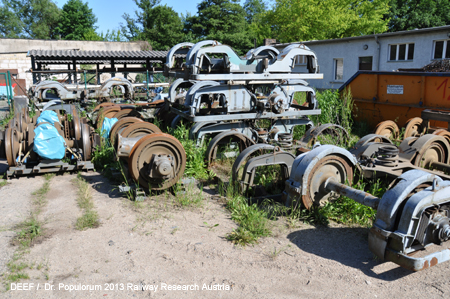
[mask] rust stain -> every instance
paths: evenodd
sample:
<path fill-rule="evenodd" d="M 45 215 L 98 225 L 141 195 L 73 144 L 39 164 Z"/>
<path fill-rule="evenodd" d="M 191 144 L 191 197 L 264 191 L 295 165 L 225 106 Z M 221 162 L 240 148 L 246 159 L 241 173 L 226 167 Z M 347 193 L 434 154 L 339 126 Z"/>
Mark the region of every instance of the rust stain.
<path fill-rule="evenodd" d="M 424 263 L 423 267 L 422 268 L 422 269 L 426 269 L 430 267 L 429 264 L 428 260 L 427 259 Z"/>
<path fill-rule="evenodd" d="M 435 257 L 433 257 L 430 262 L 430 265 L 433 266 L 437 265 L 438 263 L 438 259 Z"/>

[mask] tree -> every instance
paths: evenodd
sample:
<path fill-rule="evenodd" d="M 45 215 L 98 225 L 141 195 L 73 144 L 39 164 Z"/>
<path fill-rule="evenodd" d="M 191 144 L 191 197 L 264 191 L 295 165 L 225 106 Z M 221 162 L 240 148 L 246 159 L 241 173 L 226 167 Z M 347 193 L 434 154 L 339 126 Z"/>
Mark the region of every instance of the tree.
<path fill-rule="evenodd" d="M 246 19 L 248 23 L 252 23 L 255 17 L 263 13 L 267 10 L 267 6 L 266 3 L 261 0 L 246 0 L 243 7 L 246 13 Z"/>
<path fill-rule="evenodd" d="M 2 0 L 0 8 L 0 35 L 4 37 L 15 38 L 26 38 L 47 39 L 56 38 L 55 31 L 60 15 L 60 10 L 55 3 L 50 0 Z"/>
<path fill-rule="evenodd" d="M 277 0 L 273 9 L 263 14 L 259 24 L 254 29 L 258 31 L 260 37 L 269 38 L 275 38 L 282 42 L 329 39 L 363 35 L 377 33 L 381 33 L 387 30 L 387 26 L 388 20 L 382 18 L 388 13 L 389 6 L 388 3 L 391 0 L 330 0 L 326 1 L 318 0 Z"/>
<path fill-rule="evenodd" d="M 91 8 L 89 8 L 88 3 L 84 3 L 80 0 L 69 0 L 63 7 L 61 17 L 58 23 L 58 27 L 56 29 L 57 33 L 60 35 L 61 39 L 70 40 L 83 40 L 85 35 L 90 32 L 95 31 L 96 27 L 94 25 L 97 21 L 97 19 L 93 13 Z"/>
<path fill-rule="evenodd" d="M 388 26 L 390 32 L 409 30 L 439 26 L 450 25 L 450 2 L 447 0 L 392 0 L 390 3 L 391 8 L 389 13 L 387 14 L 386 19 L 390 19 Z"/>
<path fill-rule="evenodd" d="M 123 18 L 127 21 L 125 25 L 121 25 L 121 29 L 124 36 L 130 40 L 148 40 L 154 50 L 168 50 L 174 45 L 183 41 L 183 23 L 177 12 L 166 5 L 158 5 L 161 0 L 134 0 L 141 11 L 136 11 L 134 18 L 127 14 L 123 14 Z"/>
<path fill-rule="evenodd" d="M 252 38 L 245 18 L 246 14 L 245 10 L 238 4 L 238 0 L 204 0 L 197 5 L 198 11 L 196 15 L 186 18 L 185 27 L 185 32 L 192 32 L 196 39 L 200 40 L 207 39 L 215 40 L 230 45 L 240 54 L 242 54 L 249 49 L 253 47 Z"/>

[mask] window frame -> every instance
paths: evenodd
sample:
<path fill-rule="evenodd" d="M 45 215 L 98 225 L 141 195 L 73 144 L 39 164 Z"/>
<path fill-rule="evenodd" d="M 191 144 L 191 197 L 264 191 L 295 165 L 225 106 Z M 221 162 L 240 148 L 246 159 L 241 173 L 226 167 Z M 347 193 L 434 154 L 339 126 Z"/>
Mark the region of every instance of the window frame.
<path fill-rule="evenodd" d="M 344 82 L 344 59 L 342 58 L 333 58 L 333 81 L 336 82 Z M 338 64 L 337 66 L 338 61 L 342 61 L 342 77 L 343 78 L 339 79 L 337 77 Z"/>
<path fill-rule="evenodd" d="M 450 39 L 438 39 L 440 40 L 435 40 L 433 41 L 432 56 L 432 60 L 439 60 L 450 59 L 450 57 L 444 57 L 446 56 L 447 46 L 448 48 L 448 43 L 450 40 Z M 435 58 L 436 44 L 437 42 L 441 42 L 441 41 L 443 42 L 442 57 L 440 58 Z"/>
<path fill-rule="evenodd" d="M 388 62 L 403 62 L 412 61 L 414 60 L 415 44 L 416 43 L 396 43 L 392 44 L 388 44 Z M 405 45 L 405 59 L 403 60 L 399 60 L 400 47 L 401 45 Z M 396 48 L 396 56 L 394 60 L 391 60 L 391 56 L 392 46 L 395 46 Z M 414 45 L 413 48 L 413 58 L 408 60 L 409 54 L 410 45 Z"/>

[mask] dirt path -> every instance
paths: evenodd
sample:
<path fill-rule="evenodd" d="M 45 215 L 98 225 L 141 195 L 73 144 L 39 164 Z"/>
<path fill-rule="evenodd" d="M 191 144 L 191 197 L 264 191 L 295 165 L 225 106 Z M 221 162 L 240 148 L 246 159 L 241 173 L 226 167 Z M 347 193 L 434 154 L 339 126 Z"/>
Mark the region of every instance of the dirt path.
<path fill-rule="evenodd" d="M 87 297 L 120 298 L 136 297 L 155 298 L 422 298 L 448 298 L 450 294 L 449 262 L 415 274 L 392 263 L 382 263 L 374 258 L 367 245 L 367 229 L 332 225 L 328 227 L 316 227 L 301 223 L 299 227 L 289 231 L 280 221 L 275 223 L 274 236 L 263 239 L 259 244 L 243 248 L 232 244 L 224 238 L 236 226 L 223 206 L 204 192 L 202 206 L 193 208 L 173 208 L 164 195 L 137 205 L 118 195 L 111 185 L 98 173 L 82 174 L 92 186 L 92 197 L 101 222 L 100 227 L 83 231 L 75 230 L 74 225 L 81 212 L 76 203 L 76 187 L 72 181 L 77 175 L 56 176 L 52 179 L 47 197 L 48 201 L 41 215 L 45 221 L 46 237 L 39 244 L 35 244 L 23 258 L 26 263 L 36 265 L 31 269 L 27 269 L 30 279 L 21 282 L 34 284 L 31 290 L 13 290 L 0 292 L 0 298 L 83 298 Z M 41 187 L 44 181 L 42 177 L 14 179 L 0 190 L 0 226 L 4 228 L 0 234 L 0 272 L 6 271 L 5 265 L 17 249 L 9 243 L 15 234 L 12 227 L 26 217 L 30 207 L 31 193 Z M 97 285 L 101 289 L 89 291 L 76 290 L 70 291 L 64 288 L 93 287 Z M 199 290 L 169 290 L 167 286 L 190 286 Z M 45 286 L 53 286 L 53 290 L 44 290 Z M 156 291 L 148 289 L 153 286 L 157 287 Z M 208 290 L 203 287 L 217 289 Z"/>

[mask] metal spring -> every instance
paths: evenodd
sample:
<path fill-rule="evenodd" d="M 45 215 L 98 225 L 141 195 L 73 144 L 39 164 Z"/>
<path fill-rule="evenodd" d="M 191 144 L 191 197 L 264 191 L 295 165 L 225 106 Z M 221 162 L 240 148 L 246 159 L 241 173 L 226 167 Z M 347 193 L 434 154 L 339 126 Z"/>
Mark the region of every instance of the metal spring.
<path fill-rule="evenodd" d="M 376 152 L 375 164 L 387 167 L 394 167 L 398 166 L 399 150 L 397 147 L 393 146 L 383 146 L 379 148 L 377 154 Z"/>
<path fill-rule="evenodd" d="M 278 144 L 279 144 L 281 148 L 291 148 L 293 145 L 293 135 L 288 133 L 279 133 L 278 136 Z"/>
<path fill-rule="evenodd" d="M 269 133 L 265 130 L 261 130 L 259 131 L 258 132 L 258 141 L 262 143 L 263 143 L 267 142 L 269 135 Z"/>

